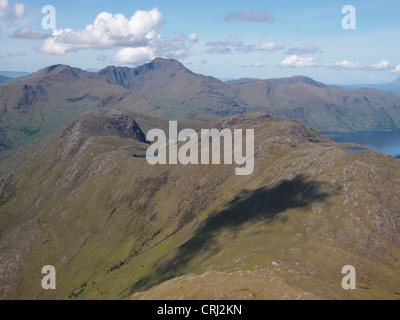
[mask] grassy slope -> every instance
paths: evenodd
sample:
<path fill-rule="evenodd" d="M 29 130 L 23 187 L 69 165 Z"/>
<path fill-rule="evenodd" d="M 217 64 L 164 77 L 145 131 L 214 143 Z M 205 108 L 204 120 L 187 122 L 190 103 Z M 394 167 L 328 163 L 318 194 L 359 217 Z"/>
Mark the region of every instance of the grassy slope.
<path fill-rule="evenodd" d="M 396 298 L 400 251 L 398 247 L 399 215 L 399 162 L 393 158 L 371 151 L 367 153 L 349 153 L 344 150 L 348 145 L 340 145 L 329 141 L 304 126 L 289 120 L 249 115 L 247 119 L 227 120 L 229 126 L 256 128 L 256 171 L 251 177 L 234 176 L 234 166 L 149 166 L 145 160 L 131 157 L 133 153 L 144 152 L 146 145 L 112 136 L 86 136 L 79 148 L 60 132 L 26 147 L 16 156 L 5 163 L 1 180 L 0 239 L 1 256 L 0 293 L 6 298 L 36 298 L 105 299 L 126 298 L 166 281 L 161 287 L 136 296 L 136 298 L 215 298 L 219 294 L 226 298 L 312 298 Z M 360 290 L 345 292 L 340 288 L 341 267 L 351 263 L 357 268 Z M 39 287 L 41 266 L 51 264 L 57 267 L 58 291 L 45 292 Z M 266 284 L 263 290 L 259 288 L 259 280 Z M 193 283 L 200 286 L 192 291 Z"/>

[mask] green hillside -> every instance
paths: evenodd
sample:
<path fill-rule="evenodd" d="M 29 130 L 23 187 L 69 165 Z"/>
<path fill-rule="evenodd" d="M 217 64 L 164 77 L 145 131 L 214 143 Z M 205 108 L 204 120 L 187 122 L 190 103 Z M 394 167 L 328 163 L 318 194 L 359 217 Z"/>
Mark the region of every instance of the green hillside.
<path fill-rule="evenodd" d="M 145 152 L 148 146 L 141 137 L 153 125 L 166 127 L 167 121 L 118 111 L 95 111 L 76 118 L 53 134 L 24 147 L 15 156 L 2 163 L 0 179 L 0 297 L 10 299 L 22 298 L 31 299 L 216 298 L 251 299 L 277 298 L 370 299 L 382 298 L 397 299 L 400 253 L 399 247 L 400 213 L 399 191 L 400 163 L 391 157 L 376 152 L 350 153 L 344 149 L 357 145 L 341 145 L 328 140 L 308 127 L 294 121 L 258 113 L 221 120 L 217 128 L 255 128 L 255 172 L 250 176 L 235 176 L 235 165 L 150 166 L 147 161 L 133 156 Z M 57 269 L 57 291 L 43 291 L 40 285 L 41 267 L 50 264 Z M 359 291 L 344 291 L 341 287 L 342 267 L 349 264 L 356 266 Z"/>

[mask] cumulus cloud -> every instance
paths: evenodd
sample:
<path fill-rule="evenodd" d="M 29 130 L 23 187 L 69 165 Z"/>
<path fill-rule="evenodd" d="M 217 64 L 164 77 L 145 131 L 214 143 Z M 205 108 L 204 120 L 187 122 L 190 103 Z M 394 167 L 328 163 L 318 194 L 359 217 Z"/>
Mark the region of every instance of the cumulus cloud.
<path fill-rule="evenodd" d="M 6 13 L 9 9 L 10 8 L 9 5 L 8 0 L 0 0 L 0 18 L 3 18 L 6 14 Z"/>
<path fill-rule="evenodd" d="M 262 43 L 259 48 L 260 51 L 273 52 L 279 51 L 285 49 L 285 47 L 275 42 L 268 42 L 266 43 Z"/>
<path fill-rule="evenodd" d="M 194 42 L 198 42 L 198 34 L 196 33 L 192 33 L 188 38 L 190 41 Z"/>
<path fill-rule="evenodd" d="M 274 18 L 270 13 L 268 9 L 266 10 L 256 11 L 252 11 L 244 10 L 239 13 L 235 14 L 236 13 L 230 13 L 225 17 L 225 21 L 227 22 L 234 21 L 245 21 L 259 23 L 274 22 Z"/>
<path fill-rule="evenodd" d="M 279 66 L 287 68 L 295 68 L 314 67 L 329 68 L 339 70 L 353 70 L 362 69 L 362 65 L 358 62 L 354 62 L 349 60 L 345 60 L 337 62 L 321 64 L 314 61 L 314 58 L 310 57 L 302 57 L 297 55 L 293 55 L 286 58 L 281 62 Z"/>
<path fill-rule="evenodd" d="M 400 65 L 397 65 L 394 69 L 389 72 L 396 73 L 400 73 Z"/>
<path fill-rule="evenodd" d="M 150 60 L 152 60 L 156 58 L 156 56 L 153 48 L 147 47 L 138 47 L 134 48 L 132 47 L 128 47 L 118 51 L 116 55 L 114 56 L 113 61 L 121 63 L 130 64 L 140 64 Z"/>
<path fill-rule="evenodd" d="M 358 62 L 356 62 L 348 60 L 344 60 L 342 61 L 331 63 L 327 63 L 323 65 L 322 66 L 326 68 L 332 68 L 338 70 L 358 70 L 363 68 L 361 64 Z"/>
<path fill-rule="evenodd" d="M 14 24 L 18 24 L 22 18 L 26 16 L 26 6 L 22 3 L 18 2 L 10 6 L 8 0 L 0 0 L 0 19 L 2 19 L 6 17 L 8 23 L 9 22 L 10 22 Z"/>
<path fill-rule="evenodd" d="M 314 67 L 319 66 L 315 63 L 313 58 L 309 57 L 302 57 L 295 55 L 291 55 L 293 56 L 288 57 L 281 62 L 280 65 L 281 67 L 290 68 L 295 68 L 310 67 Z"/>
<path fill-rule="evenodd" d="M 43 40 L 48 38 L 52 36 L 48 34 L 40 34 L 38 30 L 36 29 L 31 29 L 27 27 L 22 27 L 24 28 L 17 29 L 14 33 L 12 37 L 15 38 L 33 40 Z"/>
<path fill-rule="evenodd" d="M 385 60 L 375 64 L 364 66 L 359 62 L 349 60 L 345 60 L 336 62 L 320 63 L 315 62 L 312 57 L 301 57 L 297 55 L 293 55 L 284 59 L 279 65 L 280 67 L 289 68 L 319 67 L 325 69 L 332 69 L 340 71 L 350 71 L 354 70 L 367 71 L 381 71 L 400 72 L 400 65 L 394 67 L 389 61 Z"/>
<path fill-rule="evenodd" d="M 303 45 L 299 47 L 293 47 L 289 48 L 285 54 L 290 55 L 296 55 L 298 56 L 303 54 L 320 53 L 321 51 L 320 49 L 312 45 Z"/>
<path fill-rule="evenodd" d="M 82 49 L 105 49 L 115 47 L 126 47 L 141 48 L 151 46 L 151 41 L 160 37 L 156 34 L 155 29 L 163 25 L 164 21 L 161 13 L 157 7 L 149 11 L 137 10 L 130 19 L 121 14 L 113 14 L 106 12 L 100 13 L 96 18 L 93 24 L 87 25 L 85 29 L 77 31 L 68 28 L 64 29 L 54 30 L 52 36 L 44 41 L 43 45 L 39 50 L 45 53 L 58 55 L 62 55 L 70 51 Z"/>
<path fill-rule="evenodd" d="M 260 68 L 265 66 L 265 64 L 259 61 L 259 62 L 244 64 L 241 65 L 241 67 L 248 68 Z"/>
<path fill-rule="evenodd" d="M 180 59 L 186 57 L 191 44 L 197 41 L 198 37 L 196 33 L 193 33 L 188 37 L 182 34 L 172 39 L 165 38 L 156 33 L 156 29 L 162 26 L 164 22 L 162 14 L 157 7 L 149 11 L 137 10 L 130 19 L 121 14 L 115 14 L 104 12 L 100 13 L 92 24 L 87 25 L 85 29 L 76 31 L 68 28 L 64 29 L 54 30 L 51 36 L 45 39 L 39 50 L 44 53 L 58 55 L 66 54 L 67 52 L 85 49 L 100 49 L 120 48 L 111 61 L 127 64 L 139 64 L 153 59 L 158 56 Z M 36 33 L 29 30 L 21 31 L 15 36 L 38 37 Z"/>
<path fill-rule="evenodd" d="M 389 61 L 385 60 L 382 60 L 381 62 L 371 65 L 370 68 L 372 70 L 377 70 L 382 71 L 391 69 L 391 65 Z"/>
<path fill-rule="evenodd" d="M 24 4 L 22 3 L 15 3 L 14 6 L 14 15 L 18 18 L 24 17 L 26 14 L 26 8 Z"/>

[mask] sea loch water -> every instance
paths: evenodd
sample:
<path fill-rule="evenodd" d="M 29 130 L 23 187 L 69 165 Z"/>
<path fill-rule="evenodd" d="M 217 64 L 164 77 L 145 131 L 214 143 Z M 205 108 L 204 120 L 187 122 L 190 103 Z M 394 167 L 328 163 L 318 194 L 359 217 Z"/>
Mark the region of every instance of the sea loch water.
<path fill-rule="evenodd" d="M 347 133 L 329 132 L 320 132 L 320 133 L 337 142 L 344 143 L 356 143 L 364 146 L 374 150 L 382 152 L 394 157 L 400 154 L 400 131 L 380 132 L 382 131 L 368 131 L 364 132 Z"/>

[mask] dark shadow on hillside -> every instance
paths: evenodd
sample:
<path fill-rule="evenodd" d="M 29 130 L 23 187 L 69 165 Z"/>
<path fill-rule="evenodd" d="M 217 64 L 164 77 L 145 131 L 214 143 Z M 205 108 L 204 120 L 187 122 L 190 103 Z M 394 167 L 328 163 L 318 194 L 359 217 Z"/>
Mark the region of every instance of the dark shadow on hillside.
<path fill-rule="evenodd" d="M 285 180 L 276 186 L 271 188 L 264 187 L 253 191 L 244 190 L 232 201 L 228 205 L 226 209 L 212 214 L 201 224 L 192 238 L 179 247 L 178 251 L 174 258 L 162 262 L 161 265 L 153 266 L 154 272 L 134 285 L 130 291 L 131 294 L 145 290 L 167 280 L 184 275 L 187 267 L 191 260 L 199 254 L 208 250 L 212 247 L 219 232 L 225 229 L 229 229 L 234 232 L 244 224 L 253 221 L 258 221 L 262 220 L 266 223 L 270 222 L 276 218 L 278 214 L 289 209 L 307 207 L 317 201 L 323 201 L 330 195 L 319 191 L 322 183 L 308 180 L 304 175 L 299 175 L 289 181 Z M 209 252 L 210 257 L 217 253 L 218 249 L 214 249 Z"/>

